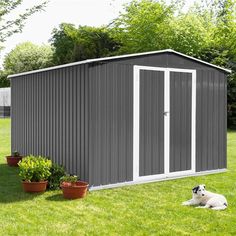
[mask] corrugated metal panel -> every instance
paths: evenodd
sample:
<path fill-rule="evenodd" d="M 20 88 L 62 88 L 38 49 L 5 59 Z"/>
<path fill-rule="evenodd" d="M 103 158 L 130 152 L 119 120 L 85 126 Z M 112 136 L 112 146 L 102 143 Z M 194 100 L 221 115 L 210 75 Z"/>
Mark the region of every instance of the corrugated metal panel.
<path fill-rule="evenodd" d="M 88 126 L 87 111 L 85 108 L 85 98 L 87 101 L 87 94 L 85 97 L 85 80 L 88 80 L 86 71 L 88 65 L 77 66 L 23 76 L 20 78 L 12 79 L 12 107 L 13 111 L 12 128 L 12 150 L 16 149 L 24 155 L 32 154 L 48 156 L 54 161 L 65 166 L 69 173 L 79 175 L 81 179 L 88 180 L 88 152 L 84 149 L 88 147 L 88 139 L 87 134 Z"/>
<path fill-rule="evenodd" d="M 159 174 L 164 173 L 164 72 L 152 71 L 142 71 L 141 69 L 140 74 L 140 158 L 139 156 L 140 161 L 139 165 L 140 169 L 140 176 Z"/>
<path fill-rule="evenodd" d="M 133 104 L 132 95 L 133 78 L 132 71 L 132 67 L 125 65 L 103 64 L 105 65 L 98 65 L 90 68 L 89 91 L 89 147 L 90 175 L 89 180 L 92 185 L 97 185 L 122 182 L 132 180 L 132 171 L 133 166 L 132 161 L 132 125 L 133 121 L 132 108 Z"/>
<path fill-rule="evenodd" d="M 227 118 L 226 109 L 226 75 L 218 71 L 208 71 L 202 70 L 197 72 L 197 95 L 196 130 L 196 165 L 197 171 L 209 170 L 214 169 L 226 168 L 226 132 L 227 128 L 226 123 Z"/>
<path fill-rule="evenodd" d="M 191 113 L 192 105 L 191 107 L 192 99 L 192 75 L 188 73 L 172 72 L 170 74 L 170 172 L 187 170 L 191 170 L 191 120 L 192 118 Z"/>

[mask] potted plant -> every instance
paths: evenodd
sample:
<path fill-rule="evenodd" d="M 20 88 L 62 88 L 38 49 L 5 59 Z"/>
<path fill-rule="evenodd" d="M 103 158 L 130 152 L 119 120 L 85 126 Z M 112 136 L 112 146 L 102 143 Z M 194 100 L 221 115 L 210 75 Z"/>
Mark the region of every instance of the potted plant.
<path fill-rule="evenodd" d="M 11 156 L 6 156 L 7 163 L 10 167 L 11 166 L 17 167 L 19 162 L 20 161 L 22 160 L 22 156 L 20 155 L 18 151 L 14 151 Z"/>
<path fill-rule="evenodd" d="M 89 186 L 87 182 L 79 181 L 77 176 L 66 175 L 61 178 L 61 184 L 60 186 L 63 192 L 63 194 L 64 198 L 69 199 L 74 199 L 81 198 L 85 197 Z"/>
<path fill-rule="evenodd" d="M 18 165 L 20 170 L 19 175 L 22 179 L 22 185 L 25 192 L 44 192 L 46 189 L 48 181 L 47 181 L 49 176 L 51 175 L 50 169 L 52 165 L 52 162 L 46 158 L 41 156 L 35 156 L 31 155 L 22 159 Z"/>

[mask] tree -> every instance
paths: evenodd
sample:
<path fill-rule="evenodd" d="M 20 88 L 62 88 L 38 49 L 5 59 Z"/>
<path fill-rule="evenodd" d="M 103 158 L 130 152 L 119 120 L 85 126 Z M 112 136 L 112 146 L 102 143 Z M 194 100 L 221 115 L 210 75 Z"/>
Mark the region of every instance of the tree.
<path fill-rule="evenodd" d="M 23 0 L 10 0 L 12 1 L 6 0 L 1 0 L 0 3 L 0 43 L 2 43 L 9 37 L 13 34 L 21 32 L 26 21 L 28 17 L 37 12 L 41 10 L 46 6 L 47 2 L 47 1 L 42 2 L 42 3 L 31 8 L 27 9 L 21 14 L 20 14 L 14 19 L 9 19 L 9 17 L 10 13 L 18 8 L 23 2 Z"/>
<path fill-rule="evenodd" d="M 54 28 L 52 32 L 52 37 L 50 40 L 51 44 L 54 48 L 53 60 L 56 65 L 61 64 L 69 63 L 74 61 L 74 53 L 75 43 L 73 39 L 68 33 L 69 32 L 75 30 L 75 28 L 73 24 L 61 23 L 63 24 L 60 24 L 59 28 Z"/>
<path fill-rule="evenodd" d="M 152 0 L 146 0 L 138 1 L 134 0 L 129 4 L 125 6 L 124 12 L 116 19 L 113 22 L 110 26 L 113 35 L 116 40 L 120 42 L 121 46 L 118 54 L 141 52 L 146 51 L 157 50 L 170 47 L 171 36 L 170 29 L 170 23 L 174 15 L 174 5 L 168 5 L 163 2 L 156 1 Z"/>
<path fill-rule="evenodd" d="M 0 88 L 5 87 L 10 87 L 10 83 L 9 79 L 7 79 L 8 74 L 4 71 L 0 70 Z"/>
<path fill-rule="evenodd" d="M 213 62 L 220 63 L 224 66 L 232 69 L 232 73 L 229 77 L 228 82 L 228 91 L 227 95 L 228 101 L 228 123 L 229 127 L 233 127 L 236 128 L 236 0 L 219 0 L 218 4 L 217 19 L 217 26 L 215 34 L 215 39 L 216 47 L 222 52 L 220 56 L 215 58 Z"/>
<path fill-rule="evenodd" d="M 7 73 L 20 73 L 25 71 L 29 71 L 43 68 L 48 67 L 53 65 L 52 61 L 53 55 L 53 51 L 51 47 L 46 45 L 39 46 L 29 42 L 25 42 L 18 45 L 8 54 L 6 56 L 4 60 L 4 68 Z"/>
<path fill-rule="evenodd" d="M 189 12 L 182 14 L 178 16 L 174 17 L 170 24 L 172 35 L 170 43 L 170 47 L 175 50 L 192 56 L 200 58 L 203 51 L 211 45 L 211 40 L 213 33 L 214 26 L 209 18 L 208 13 L 202 15 L 198 15 L 193 11 L 189 11 Z"/>
<path fill-rule="evenodd" d="M 62 64 L 77 61 L 85 60 L 85 59 L 102 57 L 111 55 L 119 48 L 119 44 L 111 37 L 108 31 L 105 27 L 99 27 L 99 28 L 87 26 L 79 26 L 77 29 L 73 24 L 62 23 L 58 29 L 54 29 L 52 33 L 52 37 L 50 40 L 52 45 L 55 49 L 54 54 L 54 64 Z"/>
<path fill-rule="evenodd" d="M 198 14 L 191 9 L 186 13 L 181 11 L 181 9 L 183 2 L 178 5 L 173 1 L 169 5 L 162 1 L 148 0 L 139 0 L 141 1 L 133 0 L 130 4 L 126 5 L 125 10 L 110 26 L 113 35 L 116 40 L 120 42 L 121 46 L 118 54 L 129 53 L 133 53 L 147 51 L 158 50 L 170 48 L 177 50 L 192 56 L 196 56 L 200 55 L 201 51 L 209 45 L 213 27 L 209 14 L 204 11 L 204 15 Z"/>

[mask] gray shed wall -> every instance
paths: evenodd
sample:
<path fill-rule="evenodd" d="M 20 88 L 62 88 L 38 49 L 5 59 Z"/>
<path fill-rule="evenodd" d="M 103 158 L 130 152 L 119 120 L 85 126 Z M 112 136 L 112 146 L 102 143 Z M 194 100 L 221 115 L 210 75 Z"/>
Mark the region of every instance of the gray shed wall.
<path fill-rule="evenodd" d="M 26 155 L 31 154 L 48 156 L 54 161 L 66 167 L 67 171 L 73 174 L 78 174 L 83 179 L 88 180 L 88 111 L 87 100 L 88 92 L 86 92 L 88 81 L 88 65 L 77 66 L 28 75 L 11 79 L 12 93 L 12 150 L 18 150 L 21 154 Z"/>
<path fill-rule="evenodd" d="M 114 183 L 128 181 L 132 181 L 132 154 L 132 133 L 133 129 L 132 126 L 133 122 L 132 117 L 133 108 L 132 89 L 133 85 L 132 74 L 132 70 L 130 70 L 130 66 L 115 64 L 104 64 L 90 67 L 89 92 L 89 147 L 90 145 L 89 154 L 90 165 L 89 174 L 89 180 L 92 185 L 96 185 Z"/>
<path fill-rule="evenodd" d="M 68 172 L 78 174 L 81 178 L 89 181 L 91 185 L 107 184 L 120 182 L 131 181 L 133 173 L 133 92 L 133 65 L 139 65 L 193 69 L 197 69 L 196 154 L 196 163 L 197 171 L 226 168 L 226 74 L 222 71 L 171 53 L 161 54 L 119 59 L 97 63 L 73 66 L 12 78 L 12 150 L 16 149 L 23 154 L 38 154 L 50 156 L 55 161 L 66 166 Z"/>

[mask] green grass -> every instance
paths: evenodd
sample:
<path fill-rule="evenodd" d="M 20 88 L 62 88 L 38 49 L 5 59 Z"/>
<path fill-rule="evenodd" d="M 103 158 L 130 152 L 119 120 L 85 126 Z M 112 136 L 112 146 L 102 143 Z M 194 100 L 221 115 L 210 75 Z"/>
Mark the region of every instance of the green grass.
<path fill-rule="evenodd" d="M 236 150 L 236 132 L 228 131 L 228 172 L 222 174 L 218 174 L 167 181 L 121 188 L 91 192 L 86 199 L 69 201 L 62 198 L 60 191 L 52 191 L 39 195 L 24 193 L 22 190 L 17 168 L 11 168 L 6 165 L 4 156 L 10 153 L 10 119 L 0 119 L 0 126 L 0 233 L 2 235 L 200 235 L 236 235 Z M 191 189 L 195 184 L 204 183 L 208 186 L 210 190 L 225 194 L 227 198 L 229 205 L 228 209 L 224 211 L 214 211 L 206 209 L 196 209 L 193 207 L 185 207 L 181 206 L 181 202 L 191 198 Z"/>

